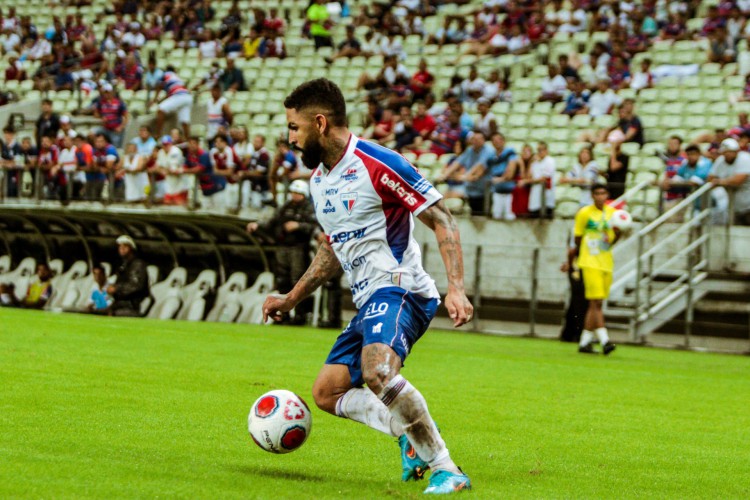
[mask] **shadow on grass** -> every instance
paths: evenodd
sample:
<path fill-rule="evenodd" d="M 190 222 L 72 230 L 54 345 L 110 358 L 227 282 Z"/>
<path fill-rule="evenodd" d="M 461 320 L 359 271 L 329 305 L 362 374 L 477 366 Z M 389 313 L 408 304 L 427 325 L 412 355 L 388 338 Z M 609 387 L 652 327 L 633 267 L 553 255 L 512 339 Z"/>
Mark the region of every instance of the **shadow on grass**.
<path fill-rule="evenodd" d="M 306 473 L 298 471 L 293 471 L 286 469 L 277 469 L 265 467 L 257 467 L 249 465 L 236 465 L 226 467 L 231 471 L 253 476 L 264 477 L 275 479 L 279 479 L 299 481 L 322 482 L 330 479 L 320 475 Z"/>

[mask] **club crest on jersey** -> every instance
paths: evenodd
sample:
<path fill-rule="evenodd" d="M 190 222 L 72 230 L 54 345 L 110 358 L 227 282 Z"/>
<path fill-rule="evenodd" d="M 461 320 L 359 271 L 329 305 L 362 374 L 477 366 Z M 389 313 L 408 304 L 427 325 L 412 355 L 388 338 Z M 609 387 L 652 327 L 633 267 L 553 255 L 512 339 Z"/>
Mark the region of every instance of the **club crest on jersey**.
<path fill-rule="evenodd" d="M 358 193 L 354 192 L 347 192 L 345 193 L 341 193 L 340 196 L 343 205 L 348 214 L 351 215 L 353 209 L 355 204 L 358 197 Z"/>
<path fill-rule="evenodd" d="M 348 181 L 353 181 L 358 179 L 357 173 L 357 169 L 355 168 L 349 168 L 341 177 L 342 179 Z"/>

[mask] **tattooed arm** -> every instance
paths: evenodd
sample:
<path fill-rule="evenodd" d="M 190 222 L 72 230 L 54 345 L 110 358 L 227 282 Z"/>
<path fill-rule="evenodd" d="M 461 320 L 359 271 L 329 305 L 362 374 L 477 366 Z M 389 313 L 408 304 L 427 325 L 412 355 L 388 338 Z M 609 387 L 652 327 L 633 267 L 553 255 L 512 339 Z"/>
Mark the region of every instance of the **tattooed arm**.
<path fill-rule="evenodd" d="M 316 289 L 338 273 L 340 264 L 331 247 L 327 241 L 322 241 L 314 259 L 305 273 L 299 280 L 288 294 L 283 295 L 277 294 L 269 295 L 266 299 L 263 306 L 263 323 L 270 317 L 277 320 L 281 319 L 282 313 L 289 312 L 300 302 L 313 293 Z"/>
<path fill-rule="evenodd" d="M 456 328 L 471 320 L 473 313 L 473 307 L 465 294 L 463 272 L 463 259 L 459 232 L 455 220 L 441 199 L 417 216 L 420 220 L 435 232 L 436 237 L 441 255 L 446 268 L 448 283 L 448 290 L 445 300 L 445 304 L 451 318 Z"/>

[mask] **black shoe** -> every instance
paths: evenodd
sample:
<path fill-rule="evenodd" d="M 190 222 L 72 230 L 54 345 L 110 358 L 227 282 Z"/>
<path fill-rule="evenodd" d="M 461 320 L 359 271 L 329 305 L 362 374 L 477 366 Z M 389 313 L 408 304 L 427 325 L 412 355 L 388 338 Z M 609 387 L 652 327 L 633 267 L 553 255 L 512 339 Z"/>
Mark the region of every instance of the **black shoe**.
<path fill-rule="evenodd" d="M 609 355 L 610 353 L 616 349 L 616 345 L 611 342 L 608 342 L 602 346 L 603 354 L 605 355 Z"/>
<path fill-rule="evenodd" d="M 341 329 L 343 323 L 339 320 L 329 320 L 327 321 L 320 321 L 318 325 L 319 329 L 320 328 Z"/>
<path fill-rule="evenodd" d="M 578 352 L 580 353 L 591 354 L 596 354 L 596 352 L 593 348 L 592 344 L 590 343 L 585 346 L 579 346 Z"/>

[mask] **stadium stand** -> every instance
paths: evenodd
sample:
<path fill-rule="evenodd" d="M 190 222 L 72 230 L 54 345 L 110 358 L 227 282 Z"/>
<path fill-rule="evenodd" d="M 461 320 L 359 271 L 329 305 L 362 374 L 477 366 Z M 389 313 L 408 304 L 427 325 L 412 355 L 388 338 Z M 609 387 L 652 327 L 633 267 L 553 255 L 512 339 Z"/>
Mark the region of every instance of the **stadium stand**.
<path fill-rule="evenodd" d="M 580 149 L 590 145 L 597 173 L 620 191 L 636 221 L 647 223 L 658 218 L 668 197 L 660 181 L 674 173 L 660 156 L 671 136 L 681 137 L 684 146 L 698 144 L 707 162 L 717 159 L 720 141 L 733 136 L 748 150 L 750 102 L 747 12 L 705 1 L 614 2 L 566 1 L 515 2 L 472 0 L 457 2 L 420 0 L 329 2 L 329 20 L 314 29 L 306 16 L 308 2 L 295 0 L 149 1 L 0 2 L 3 83 L 0 95 L 0 124 L 4 124 L 0 202 L 10 207 L 69 207 L 85 211 L 142 210 L 146 213 L 236 214 L 255 219 L 285 200 L 287 183 L 310 174 L 296 155 L 276 145 L 285 138 L 284 98 L 295 86 L 313 77 L 327 76 L 343 87 L 352 131 L 399 150 L 434 182 L 473 130 L 499 130 L 505 137 L 505 146 L 521 156 L 525 146 L 536 152 L 539 142 L 546 142 L 555 171 L 546 181 L 554 200 L 554 218 L 573 218 L 587 185 L 560 181 L 576 171 Z M 262 278 L 268 266 L 203 279 L 178 268 L 174 256 L 163 255 L 150 270 L 153 297 L 141 309 L 151 317 L 237 321 L 258 320 L 257 296 L 273 287 Z M 56 275 L 50 309 L 82 309 L 93 282 L 89 274 L 67 259 Z M 529 182 L 539 169 L 532 155 L 516 165 L 513 209 L 521 225 L 528 214 Z M 34 261 L 25 259 L 12 270 L 9 255 L 0 257 L 0 282 L 12 279 L 21 294 L 34 274 Z M 181 102 L 159 107 L 153 100 L 160 86 L 176 95 L 193 96 L 189 116 Z M 452 197 L 445 202 L 458 215 L 470 214 L 464 198 Z M 487 182 L 483 214 L 490 215 L 492 198 Z M 194 146 L 179 126 L 186 115 Z M 92 250 L 87 257 L 89 266 L 107 252 Z M 229 147 L 216 147 L 214 138 L 224 135 Z M 218 100 L 209 91 L 215 84 L 223 90 Z M 451 113 L 457 115 L 460 126 L 449 126 Z M 135 154 L 123 148 L 133 140 L 137 146 Z M 157 118 L 158 108 L 166 112 L 163 125 Z M 51 111 L 42 109 L 43 99 L 51 100 Z M 173 273 L 157 283 L 157 273 Z M 334 47 L 323 44 L 329 33 Z M 217 293 L 212 306 L 206 295 Z"/>

